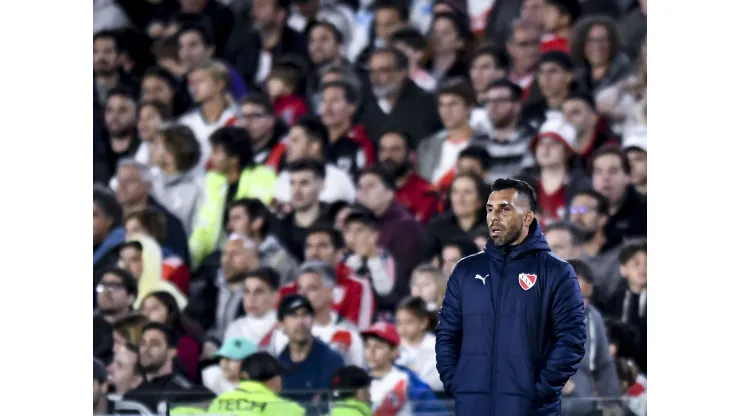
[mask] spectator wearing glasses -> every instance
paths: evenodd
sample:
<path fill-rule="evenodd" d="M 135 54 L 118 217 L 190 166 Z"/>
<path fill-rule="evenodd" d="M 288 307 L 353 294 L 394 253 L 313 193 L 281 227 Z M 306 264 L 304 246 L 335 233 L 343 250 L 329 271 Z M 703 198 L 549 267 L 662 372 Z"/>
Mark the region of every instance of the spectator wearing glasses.
<path fill-rule="evenodd" d="M 520 87 L 522 94 L 522 102 L 526 101 L 530 94 L 530 90 L 534 83 L 540 57 L 540 50 L 541 28 L 536 25 L 525 20 L 520 19 L 512 21 L 506 41 L 506 48 L 508 53 L 511 58 L 511 67 L 509 73 L 509 79 Z"/>
<path fill-rule="evenodd" d="M 93 317 L 93 355 L 108 363 L 112 357 L 114 341 L 113 336 L 113 324 L 131 312 L 136 298 L 138 294 L 137 283 L 133 276 L 126 270 L 114 267 L 106 270 L 96 288 L 96 297 L 98 308 Z"/>
<path fill-rule="evenodd" d="M 266 95 L 258 93 L 251 93 L 240 103 L 240 119 L 236 121 L 235 125 L 245 128 L 249 133 L 253 150 L 253 161 L 257 164 L 263 164 L 278 173 L 284 166 L 284 155 L 286 147 L 282 141 L 288 133 L 289 127 L 285 121 L 276 115 L 274 106 Z"/>

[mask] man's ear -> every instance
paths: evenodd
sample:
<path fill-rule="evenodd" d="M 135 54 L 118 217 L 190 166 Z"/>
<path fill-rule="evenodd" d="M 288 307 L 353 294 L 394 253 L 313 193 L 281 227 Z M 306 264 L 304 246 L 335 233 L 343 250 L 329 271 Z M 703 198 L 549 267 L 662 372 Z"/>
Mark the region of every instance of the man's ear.
<path fill-rule="evenodd" d="M 530 210 L 526 212 L 523 223 L 524 223 L 524 226 L 528 228 L 533 222 L 535 218 L 535 214 L 534 211 Z"/>

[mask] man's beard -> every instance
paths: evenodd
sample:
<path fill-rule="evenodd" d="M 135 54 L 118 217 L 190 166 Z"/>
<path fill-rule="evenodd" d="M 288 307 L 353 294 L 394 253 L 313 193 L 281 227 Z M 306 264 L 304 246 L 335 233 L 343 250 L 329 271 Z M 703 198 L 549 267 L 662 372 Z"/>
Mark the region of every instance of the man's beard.
<path fill-rule="evenodd" d="M 579 227 L 579 230 L 582 240 L 586 242 L 591 241 L 594 237 L 596 233 L 596 230 L 586 230 L 582 228 Z"/>
<path fill-rule="evenodd" d="M 142 366 L 142 369 L 144 373 L 155 373 L 160 371 L 164 366 L 166 362 L 167 361 L 163 361 L 160 363 L 153 363 L 146 366 Z"/>
<path fill-rule="evenodd" d="M 489 233 L 491 240 L 495 246 L 500 247 L 509 245 L 517 240 L 521 237 L 522 231 L 522 224 L 517 224 L 511 230 L 507 232 L 502 236 L 495 237 Z"/>
<path fill-rule="evenodd" d="M 116 69 L 114 65 L 110 68 L 102 69 L 94 69 L 94 76 L 98 77 L 109 77 L 115 75 L 117 71 L 117 67 Z"/>
<path fill-rule="evenodd" d="M 384 160 L 386 161 L 381 161 L 381 165 L 391 173 L 392 173 L 395 179 L 398 179 L 403 177 L 409 172 L 411 168 L 411 164 L 408 160 L 403 162 L 399 164 L 391 160 Z"/>
<path fill-rule="evenodd" d="M 377 87 L 373 86 L 372 90 L 374 95 L 378 99 L 386 99 L 395 94 L 400 90 L 400 86 L 393 84 L 389 84 Z"/>
<path fill-rule="evenodd" d="M 495 128 L 504 128 L 510 126 L 514 120 L 515 116 L 513 115 L 508 115 L 498 120 L 492 120 L 492 122 Z"/>

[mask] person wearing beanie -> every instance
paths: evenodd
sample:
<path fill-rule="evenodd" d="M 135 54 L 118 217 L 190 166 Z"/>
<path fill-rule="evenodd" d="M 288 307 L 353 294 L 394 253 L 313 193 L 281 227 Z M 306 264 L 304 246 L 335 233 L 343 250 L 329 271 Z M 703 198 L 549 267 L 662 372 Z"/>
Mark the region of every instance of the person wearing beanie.
<path fill-rule="evenodd" d="M 332 383 L 332 398 L 333 396 L 332 410 L 330 416 L 364 416 L 371 415 L 372 411 L 370 407 L 370 386 L 372 382 L 372 378 L 362 368 L 355 366 L 348 366 L 340 369 L 335 373 Z"/>
<path fill-rule="evenodd" d="M 573 24 L 581 14 L 581 9 L 579 0 L 544 0 L 543 27 L 546 32 L 543 36 L 540 46 L 543 53 L 551 51 L 561 51 L 569 54 L 572 28 Z"/>

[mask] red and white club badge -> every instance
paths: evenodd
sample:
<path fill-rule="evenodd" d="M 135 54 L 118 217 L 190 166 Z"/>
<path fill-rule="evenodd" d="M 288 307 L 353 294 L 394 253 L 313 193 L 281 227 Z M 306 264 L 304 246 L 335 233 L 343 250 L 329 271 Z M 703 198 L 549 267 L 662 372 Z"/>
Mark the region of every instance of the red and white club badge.
<path fill-rule="evenodd" d="M 534 274 L 529 274 L 521 273 L 518 280 L 520 285 L 525 291 L 530 289 L 535 285 L 537 278 L 538 277 Z"/>

